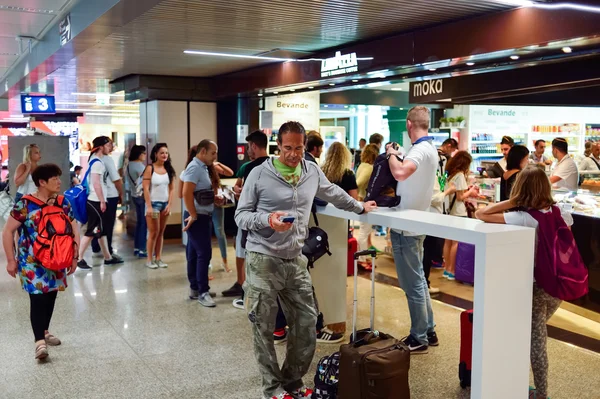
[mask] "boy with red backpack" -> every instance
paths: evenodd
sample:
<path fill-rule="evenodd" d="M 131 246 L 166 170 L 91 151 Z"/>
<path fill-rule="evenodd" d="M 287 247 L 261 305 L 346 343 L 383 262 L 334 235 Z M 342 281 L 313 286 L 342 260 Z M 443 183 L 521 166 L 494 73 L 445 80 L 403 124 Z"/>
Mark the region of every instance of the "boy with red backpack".
<path fill-rule="evenodd" d="M 532 322 L 530 359 L 534 378 L 535 388 L 530 388 L 529 399 L 544 399 L 548 397 L 547 388 L 548 362 L 546 346 L 547 336 L 547 322 L 557 310 L 563 300 L 574 300 L 588 294 L 588 271 L 582 260 L 570 229 L 573 222 L 572 216 L 556 206 L 551 194 L 550 182 L 543 169 L 531 164 L 520 172 L 511 192 L 510 199 L 477 211 L 475 217 L 486 222 L 517 225 L 536 228 L 536 244 L 532 309 Z M 506 212 L 513 208 L 520 209 L 513 212 Z"/>
<path fill-rule="evenodd" d="M 2 234 L 3 245 L 7 260 L 7 272 L 11 277 L 19 276 L 23 288 L 30 296 L 30 317 L 35 339 L 35 359 L 42 360 L 48 356 L 47 346 L 61 345 L 61 341 L 48 331 L 58 291 L 67 289 L 67 276 L 73 273 L 77 266 L 77 248 L 79 244 L 78 226 L 74 220 L 69 202 L 62 196 L 57 194 L 61 191 L 61 170 L 57 165 L 45 164 L 37 167 L 31 175 L 37 191 L 20 199 L 14 206 L 7 221 Z M 19 230 L 18 254 L 14 254 L 13 236 Z"/>

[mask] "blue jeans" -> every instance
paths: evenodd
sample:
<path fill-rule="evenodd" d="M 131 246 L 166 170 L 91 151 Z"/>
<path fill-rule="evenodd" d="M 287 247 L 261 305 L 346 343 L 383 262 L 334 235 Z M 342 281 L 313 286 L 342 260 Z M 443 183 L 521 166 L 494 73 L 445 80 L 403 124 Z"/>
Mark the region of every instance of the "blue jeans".
<path fill-rule="evenodd" d="M 137 221 L 135 229 L 134 240 L 134 249 L 141 251 L 146 251 L 147 236 L 147 225 L 145 213 L 145 202 L 143 197 L 133 197 L 133 201 L 135 205 L 136 213 L 136 219 Z"/>
<path fill-rule="evenodd" d="M 411 327 L 410 334 L 422 344 L 428 345 L 427 333 L 434 331 L 435 326 L 430 297 L 422 263 L 423 253 L 424 235 L 416 236 L 407 236 L 392 230 L 391 237 L 393 252 L 399 284 L 406 294 L 411 320 Z"/>
<path fill-rule="evenodd" d="M 209 291 L 209 266 L 212 255 L 212 248 L 211 241 L 212 237 L 211 230 L 211 216 L 197 214 L 198 218 L 190 227 L 187 231 L 188 237 L 188 243 L 186 249 L 188 279 L 190 283 L 190 288 L 197 291 L 201 294 Z"/>
<path fill-rule="evenodd" d="M 217 238 L 222 258 L 227 260 L 227 240 L 224 228 L 224 214 L 225 212 L 224 208 L 219 207 L 215 206 L 212 216 L 213 227 L 216 238 Z"/>

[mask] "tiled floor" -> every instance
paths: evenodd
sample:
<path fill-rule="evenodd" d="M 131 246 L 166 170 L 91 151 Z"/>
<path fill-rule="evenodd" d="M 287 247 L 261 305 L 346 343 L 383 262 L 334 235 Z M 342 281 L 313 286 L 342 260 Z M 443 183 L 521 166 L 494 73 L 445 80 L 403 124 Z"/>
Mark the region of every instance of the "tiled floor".
<path fill-rule="evenodd" d="M 119 267 L 96 267 L 90 272 L 79 272 L 70 278 L 68 291 L 59 295 L 51 330 L 64 341 L 62 346 L 51 349 L 49 361 L 45 364 L 37 364 L 33 359 L 33 340 L 28 318 L 28 299 L 16 281 L 2 271 L 0 278 L 0 398 L 190 398 L 231 399 L 261 398 L 260 380 L 254 359 L 248 323 L 243 311 L 233 308 L 230 299 L 217 297 L 217 309 L 207 309 L 188 299 L 183 247 L 170 243 L 163 259 L 170 265 L 167 270 L 148 270 L 143 261 L 127 257 L 127 262 Z M 441 346 L 430 350 L 429 354 L 412 358 L 410 372 L 412 397 L 417 399 L 468 398 L 468 392 L 460 389 L 457 378 L 459 339 L 459 310 L 435 301 L 434 306 Z M 551 394 L 553 399 L 597 398 L 600 391 L 600 356 L 550 339 L 549 343 Z M 377 284 L 376 324 L 378 328 L 400 338 L 409 328 L 408 311 L 403 293 L 398 288 Z M 368 325 L 368 280 L 359 279 L 361 304 L 359 311 L 360 326 Z M 235 275 L 216 270 L 212 290 L 219 292 L 233 284 Z M 305 381 L 310 384 L 317 358 L 336 350 L 336 345 L 319 345 L 313 366 Z M 121 241 L 120 254 L 129 255 L 128 241 Z M 351 285 L 348 290 L 348 320 L 351 315 Z M 278 351 L 282 359 L 284 348 L 279 346 Z M 0 266 L 4 270 L 5 263 L 3 255 Z M 505 343 L 510 346 L 510 336 Z"/>

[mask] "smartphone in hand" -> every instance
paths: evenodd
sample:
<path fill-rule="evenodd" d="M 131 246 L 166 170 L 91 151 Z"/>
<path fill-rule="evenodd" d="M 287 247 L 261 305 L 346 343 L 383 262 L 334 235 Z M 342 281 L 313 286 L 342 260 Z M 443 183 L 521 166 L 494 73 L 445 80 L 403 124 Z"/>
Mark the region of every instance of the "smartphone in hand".
<path fill-rule="evenodd" d="M 295 221 L 295 217 L 291 216 L 284 216 L 280 218 L 280 221 L 284 223 L 293 223 Z"/>

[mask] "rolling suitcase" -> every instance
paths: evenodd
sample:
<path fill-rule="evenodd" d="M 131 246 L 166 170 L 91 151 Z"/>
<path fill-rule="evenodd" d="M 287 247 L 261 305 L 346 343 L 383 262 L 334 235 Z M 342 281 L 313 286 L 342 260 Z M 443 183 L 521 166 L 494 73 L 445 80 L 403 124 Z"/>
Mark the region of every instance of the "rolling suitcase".
<path fill-rule="evenodd" d="M 460 352 L 459 373 L 460 387 L 465 388 L 471 386 L 472 355 L 473 322 L 473 310 L 466 310 L 461 313 L 460 318 Z"/>
<path fill-rule="evenodd" d="M 475 247 L 474 245 L 461 242 L 459 242 L 457 251 L 456 260 L 455 264 L 456 264 L 455 276 L 456 280 L 466 283 L 470 284 L 474 284 L 474 279 Z"/>
<path fill-rule="evenodd" d="M 352 237 L 348 239 L 348 246 L 347 267 L 347 276 L 351 276 L 354 272 L 354 255 L 358 250 L 358 246 L 357 239 L 353 237 Z"/>
<path fill-rule="evenodd" d="M 338 395 L 337 399 L 410 399 L 409 380 L 408 376 L 410 365 L 410 351 L 404 343 L 387 334 L 374 330 L 374 317 L 375 259 L 376 253 L 373 249 L 354 253 L 354 288 L 352 326 L 352 334 L 350 338 L 350 343 L 342 345 L 340 349 Z M 357 263 L 359 256 L 372 256 L 373 265 L 371 276 L 370 328 L 356 331 L 357 310 Z"/>

